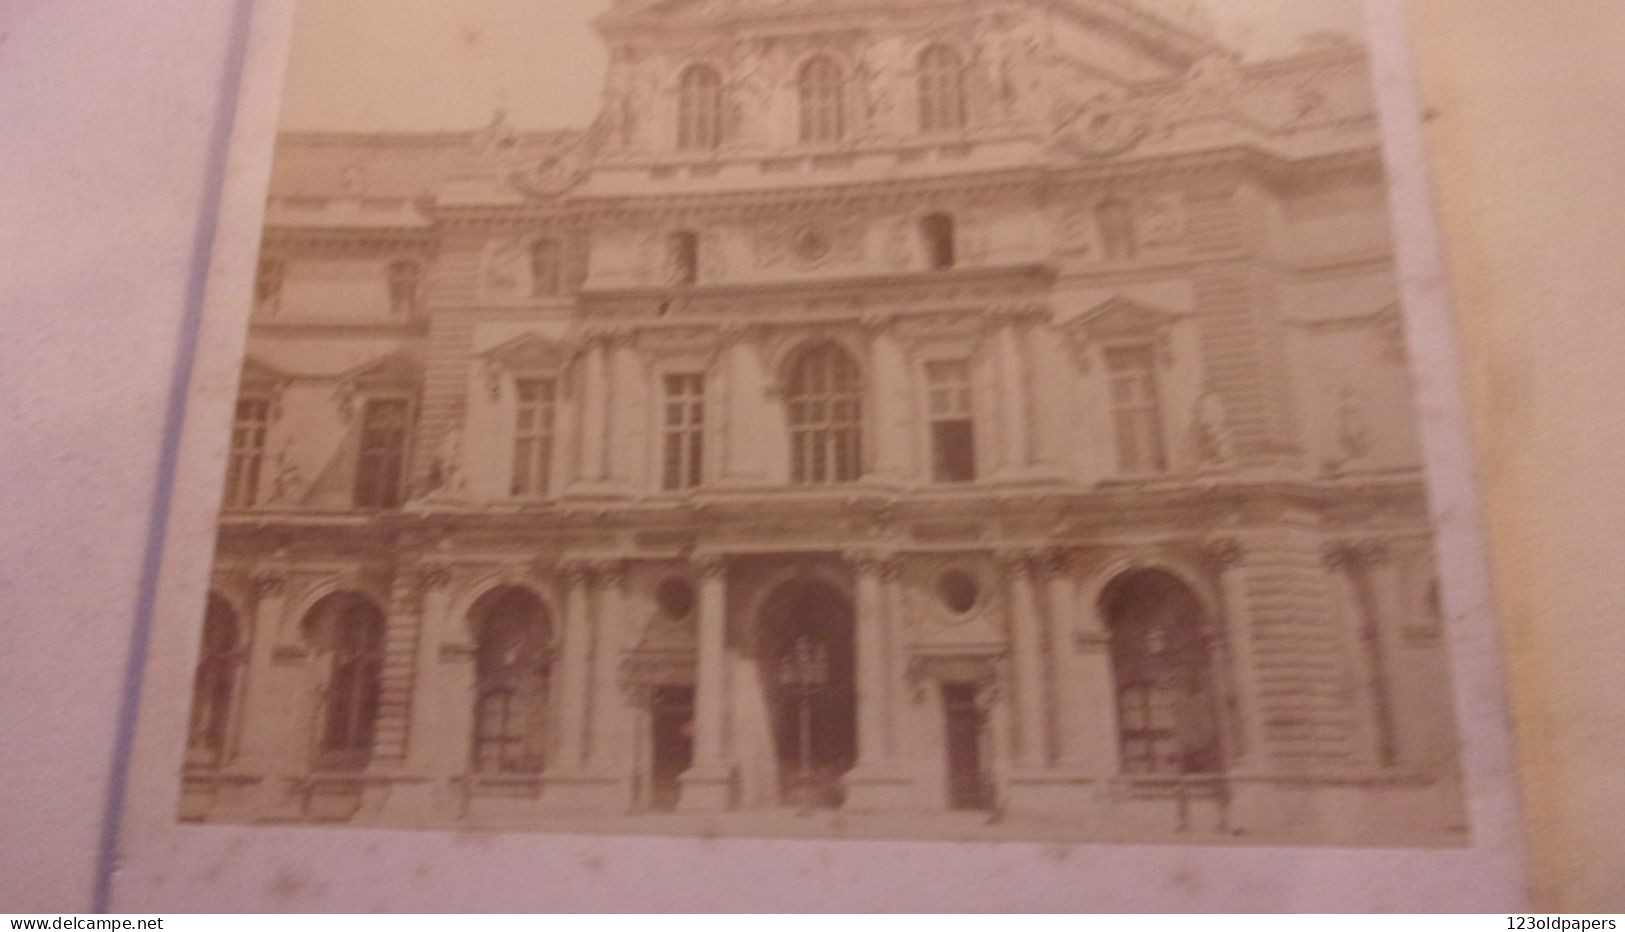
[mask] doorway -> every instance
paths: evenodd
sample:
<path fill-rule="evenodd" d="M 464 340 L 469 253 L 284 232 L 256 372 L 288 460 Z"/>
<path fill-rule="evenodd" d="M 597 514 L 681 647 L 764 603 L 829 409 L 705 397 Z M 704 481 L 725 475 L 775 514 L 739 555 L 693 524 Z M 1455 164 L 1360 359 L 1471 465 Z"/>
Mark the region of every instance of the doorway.
<path fill-rule="evenodd" d="M 654 689 L 651 705 L 652 762 L 650 780 L 650 808 L 669 812 L 677 807 L 681 791 L 680 777 L 693 765 L 694 686 L 665 686 Z"/>
<path fill-rule="evenodd" d="M 804 808 L 838 808 L 845 799 L 841 779 L 856 763 L 856 695 L 854 673 L 854 614 L 846 595 L 829 584 L 813 580 L 797 580 L 779 587 L 764 605 L 758 648 L 762 675 L 768 699 L 778 765 L 780 802 Z"/>
<path fill-rule="evenodd" d="M 946 741 L 949 808 L 956 810 L 987 810 L 992 808 L 993 798 L 988 753 L 986 713 L 981 704 L 980 688 L 976 683 L 942 683 L 942 691 L 946 722 Z"/>

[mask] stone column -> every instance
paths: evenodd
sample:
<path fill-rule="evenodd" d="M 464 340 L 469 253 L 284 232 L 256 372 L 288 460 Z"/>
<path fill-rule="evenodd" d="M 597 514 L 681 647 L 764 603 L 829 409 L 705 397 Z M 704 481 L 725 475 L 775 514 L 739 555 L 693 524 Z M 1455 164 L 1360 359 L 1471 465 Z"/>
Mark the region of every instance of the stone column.
<path fill-rule="evenodd" d="M 1262 770 L 1266 763 L 1265 733 L 1258 706 L 1259 687 L 1257 675 L 1258 667 L 1248 622 L 1250 617 L 1242 572 L 1246 552 L 1241 542 L 1233 538 L 1221 538 L 1204 543 L 1203 555 L 1218 579 L 1225 617 L 1217 624 L 1223 632 L 1230 677 L 1227 695 L 1220 697 L 1225 706 L 1236 718 L 1224 735 L 1232 770 Z"/>
<path fill-rule="evenodd" d="M 891 331 L 889 318 L 866 322 L 870 334 L 869 387 L 874 455 L 869 479 L 883 483 L 900 481 L 908 471 L 910 432 L 905 396 L 908 365 Z"/>
<path fill-rule="evenodd" d="M 1336 542 L 1324 550 L 1327 569 L 1342 578 L 1352 612 L 1353 627 L 1346 641 L 1355 653 L 1349 663 L 1357 679 L 1363 733 L 1368 744 L 1370 760 L 1379 767 L 1393 767 L 1401 758 L 1391 682 L 1393 670 L 1386 634 L 1392 627 L 1386 622 L 1393 617 L 1386 599 L 1393 587 L 1386 565 L 1386 550 L 1379 541 Z"/>
<path fill-rule="evenodd" d="M 578 477 L 584 485 L 595 486 L 603 482 L 607 432 L 608 381 L 604 338 L 596 337 L 589 343 L 582 364 L 581 374 L 579 436 L 578 450 L 579 460 Z"/>
<path fill-rule="evenodd" d="M 1001 463 L 1004 472 L 1018 474 L 1024 471 L 1029 464 L 1030 429 L 1026 366 L 1018 328 L 1022 326 L 1018 317 L 1009 314 L 1000 321 L 996 337 L 1002 427 L 1001 432 Z"/>
<path fill-rule="evenodd" d="M 1067 450 L 1073 427 L 1062 412 L 1070 411 L 1072 399 L 1066 396 L 1072 382 L 1070 362 L 1064 358 L 1059 332 L 1047 326 L 1049 314 L 1038 315 L 1035 325 L 1024 329 L 1025 343 L 1032 375 L 1030 417 L 1033 440 L 1032 459 L 1049 475 L 1062 476 L 1070 465 Z"/>
<path fill-rule="evenodd" d="M 577 563 L 565 567 L 566 592 L 564 633 L 559 688 L 560 710 L 558 719 L 560 730 L 558 770 L 566 774 L 579 772 L 584 765 L 589 708 L 588 690 L 591 684 L 591 641 L 592 635 L 591 600 L 594 576 L 591 566 Z"/>
<path fill-rule="evenodd" d="M 626 628 L 625 587 L 628 566 L 619 560 L 604 565 L 599 572 L 600 586 L 593 652 L 592 707 L 588 754 L 595 772 L 622 778 L 629 775 L 634 757 L 631 734 L 633 722 L 631 712 L 623 698 L 620 665 L 623 653 Z"/>
<path fill-rule="evenodd" d="M 770 432 L 766 422 L 765 381 L 761 363 L 752 339 L 753 331 L 747 326 L 729 326 L 722 332 L 721 380 L 715 389 L 716 404 L 712 407 L 722 418 L 714 434 L 719 438 L 720 479 L 726 483 L 751 484 L 765 481 L 765 445 Z"/>
<path fill-rule="evenodd" d="M 289 782 L 309 767 L 310 692 L 303 663 L 291 667 L 279 661 L 278 650 L 285 637 L 284 627 L 288 592 L 288 576 L 281 569 L 257 572 L 252 579 L 255 595 L 253 638 L 247 669 L 237 759 L 232 769 L 262 779 L 252 805 L 251 819 L 297 815 L 296 801 L 291 798 Z"/>
<path fill-rule="evenodd" d="M 848 556 L 856 575 L 855 663 L 858 736 L 858 762 L 844 780 L 848 807 L 855 810 L 895 811 L 925 805 L 912 791 L 910 782 L 898 767 L 894 729 L 893 681 L 896 665 L 893 656 L 892 588 L 898 571 L 895 560 L 888 555 L 864 550 Z"/>
<path fill-rule="evenodd" d="M 648 407 L 648 394 L 643 381 L 644 373 L 640 355 L 630 335 L 622 333 L 617 339 L 613 359 L 611 397 L 608 412 L 611 441 L 607 448 L 606 479 L 618 490 L 628 492 L 638 487 L 645 475 L 641 466 L 647 447 L 648 429 L 645 418 Z"/>
<path fill-rule="evenodd" d="M 413 698 L 408 745 L 408 767 L 437 780 L 468 770 L 469 747 L 474 697 L 471 665 L 445 661 L 442 652 L 449 642 L 464 644 L 469 640 L 468 635 L 457 636 L 452 629 L 449 608 L 450 567 L 440 564 L 424 564 L 418 568 L 416 580 L 421 600 L 419 639 L 416 652 L 417 686 Z"/>
<path fill-rule="evenodd" d="M 398 787 L 388 801 L 393 812 L 407 819 L 437 818 L 447 820 L 457 818 L 461 796 L 455 781 L 471 769 L 470 754 L 475 695 L 474 666 L 468 631 L 456 631 L 450 612 L 451 569 L 444 564 L 426 563 L 414 570 L 412 582 L 417 591 L 419 628 L 414 660 L 415 670 L 407 746 L 406 771 L 428 781 L 419 793 L 416 787 Z M 424 807 L 428 813 L 409 809 L 414 806 Z"/>
<path fill-rule="evenodd" d="M 1079 571 L 1086 558 L 1072 552 L 1062 550 L 1051 555 L 1055 574 L 1051 582 L 1051 603 L 1061 622 L 1052 629 L 1059 711 L 1057 757 L 1062 766 L 1105 777 L 1120 771 L 1115 685 L 1109 648 L 1109 636 L 1095 601 L 1078 599 Z"/>
<path fill-rule="evenodd" d="M 857 553 L 848 557 L 856 575 L 855 663 L 858 734 L 858 766 L 865 770 L 884 765 L 887 759 L 885 730 L 886 716 L 885 699 L 886 691 L 885 610 L 882 578 L 883 564 L 880 555 L 872 553 Z"/>
<path fill-rule="evenodd" d="M 1045 690 L 1040 623 L 1035 597 L 1033 573 L 1034 554 L 1018 551 L 1001 554 L 1000 558 L 1007 582 L 1008 591 L 1013 689 L 1016 707 L 1016 744 L 1014 758 L 1021 769 L 1037 769 L 1048 763 L 1048 730 L 1045 711 Z"/>
<path fill-rule="evenodd" d="M 726 559 L 720 555 L 707 555 L 696 560 L 696 569 L 700 579 L 698 618 L 697 676 L 695 706 L 694 764 L 681 778 L 682 787 L 679 809 L 714 811 L 727 808 L 729 801 L 729 778 L 724 754 L 727 647 L 726 640 Z"/>

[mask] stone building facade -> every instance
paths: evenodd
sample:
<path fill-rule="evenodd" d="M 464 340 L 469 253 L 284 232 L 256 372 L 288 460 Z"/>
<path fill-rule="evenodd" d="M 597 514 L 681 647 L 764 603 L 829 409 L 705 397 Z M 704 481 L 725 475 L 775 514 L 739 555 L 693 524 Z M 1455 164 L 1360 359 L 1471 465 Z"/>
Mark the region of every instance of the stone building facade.
<path fill-rule="evenodd" d="M 187 819 L 525 827 L 590 817 L 614 826 L 651 813 L 738 815 L 786 808 L 919 815 L 921 827 L 986 812 L 1000 825 L 1062 825 L 1078 837 L 1234 837 L 1445 842 L 1464 830 L 1429 520 L 1402 339 L 1377 127 L 1361 48 L 1327 39 L 1281 59 L 1245 63 L 1180 4 L 1122 0 L 619 0 L 596 24 L 610 56 L 600 117 L 586 130 L 393 135 L 285 134 L 277 150 L 198 672 L 181 810 Z"/>

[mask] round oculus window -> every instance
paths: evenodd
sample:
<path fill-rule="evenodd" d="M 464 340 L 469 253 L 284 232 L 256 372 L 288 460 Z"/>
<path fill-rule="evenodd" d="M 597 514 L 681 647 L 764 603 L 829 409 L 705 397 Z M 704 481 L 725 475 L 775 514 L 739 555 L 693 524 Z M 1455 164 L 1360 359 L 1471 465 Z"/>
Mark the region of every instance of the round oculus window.
<path fill-rule="evenodd" d="M 674 619 L 687 618 L 694 609 L 696 599 L 693 589 L 688 582 L 680 579 L 668 579 L 660 584 L 655 593 L 657 603 L 663 614 Z"/>
<path fill-rule="evenodd" d="M 968 573 L 960 570 L 950 570 L 943 573 L 938 579 L 938 592 L 944 606 L 951 612 L 957 615 L 969 614 L 977 605 L 980 597 L 980 588 L 975 578 Z"/>
<path fill-rule="evenodd" d="M 804 227 L 794 235 L 793 246 L 795 254 L 801 261 L 811 263 L 821 261 L 829 255 L 832 249 L 832 245 L 828 237 L 819 229 L 812 227 Z"/>

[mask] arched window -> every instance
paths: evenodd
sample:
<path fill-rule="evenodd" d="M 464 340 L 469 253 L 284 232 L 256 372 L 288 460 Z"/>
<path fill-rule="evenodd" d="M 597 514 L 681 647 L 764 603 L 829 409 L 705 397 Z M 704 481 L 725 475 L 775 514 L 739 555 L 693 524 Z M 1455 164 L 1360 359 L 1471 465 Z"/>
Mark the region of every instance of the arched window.
<path fill-rule="evenodd" d="M 837 345 L 824 343 L 805 351 L 794 363 L 787 379 L 786 402 L 791 439 L 792 479 L 796 484 L 817 485 L 857 481 L 861 473 L 862 387 L 859 370 L 848 354 Z"/>
<path fill-rule="evenodd" d="M 720 77 L 714 69 L 704 65 L 693 65 L 683 72 L 679 84 L 678 127 L 678 148 L 682 150 L 708 150 L 717 148 L 721 141 L 722 94 Z"/>
<path fill-rule="evenodd" d="M 954 220 L 950 215 L 943 213 L 933 213 L 922 218 L 920 222 L 920 231 L 922 244 L 930 268 L 934 270 L 943 270 L 953 268 L 956 262 L 955 241 L 956 237 Z"/>
<path fill-rule="evenodd" d="M 532 593 L 510 587 L 488 596 L 478 619 L 476 663 L 476 699 L 471 760 L 476 773 L 539 773 L 545 762 L 545 732 L 548 709 L 551 629 L 545 607 Z"/>
<path fill-rule="evenodd" d="M 818 57 L 807 62 L 800 72 L 798 83 L 800 103 L 800 140 L 809 143 L 824 143 L 840 141 L 844 134 L 844 82 L 840 67 L 828 57 Z"/>
<path fill-rule="evenodd" d="M 1185 584 L 1164 571 L 1135 570 L 1113 581 L 1102 596 L 1101 605 L 1109 630 L 1123 771 L 1134 774 L 1182 774 L 1219 772 L 1224 766 L 1214 679 L 1215 665 L 1198 600 Z"/>
<path fill-rule="evenodd" d="M 532 291 L 533 295 L 539 297 L 559 294 L 562 289 L 562 251 L 558 241 L 551 237 L 541 237 L 532 242 L 530 256 Z"/>
<path fill-rule="evenodd" d="M 372 755 L 380 706 L 385 632 L 385 617 L 370 601 L 352 593 L 331 595 L 313 608 L 309 630 L 319 650 L 326 654 L 327 677 L 324 691 L 321 734 L 318 743 L 318 766 L 323 769 L 363 769 Z"/>
<path fill-rule="evenodd" d="M 211 594 L 208 599 L 199 658 L 195 672 L 188 739 L 188 763 L 217 767 L 224 759 L 229 725 L 235 698 L 237 673 L 241 658 L 241 633 L 237 615 L 229 603 L 217 595 Z"/>
<path fill-rule="evenodd" d="M 922 132 L 941 132 L 961 129 L 967 123 L 963 87 L 963 69 L 960 57 L 953 49 L 942 45 L 931 45 L 919 57 L 919 86 L 920 124 Z"/>

